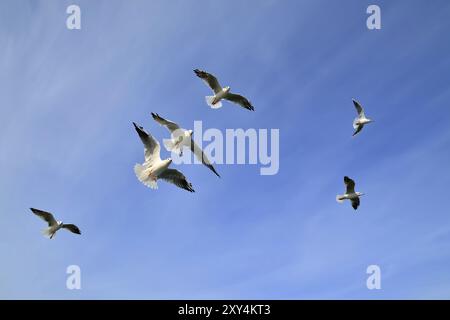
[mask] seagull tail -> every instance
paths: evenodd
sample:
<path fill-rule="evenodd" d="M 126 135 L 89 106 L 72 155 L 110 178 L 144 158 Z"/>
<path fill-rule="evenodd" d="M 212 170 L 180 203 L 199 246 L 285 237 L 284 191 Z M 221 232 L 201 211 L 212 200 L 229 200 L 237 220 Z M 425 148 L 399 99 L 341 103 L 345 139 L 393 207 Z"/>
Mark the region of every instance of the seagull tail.
<path fill-rule="evenodd" d="M 343 203 L 344 201 L 344 199 L 342 195 L 337 195 L 336 197 L 336 201 L 339 203 Z"/>
<path fill-rule="evenodd" d="M 222 105 L 221 101 L 219 101 L 213 104 L 215 97 L 216 96 L 206 96 L 205 99 L 208 105 L 213 109 L 218 109 L 222 107 Z"/>
<path fill-rule="evenodd" d="M 175 143 L 170 139 L 165 139 L 164 138 L 163 143 L 167 151 L 172 152 L 180 155 L 181 149 L 180 145 L 175 145 Z"/>
<path fill-rule="evenodd" d="M 156 179 L 152 179 L 145 171 L 146 167 L 140 164 L 136 164 L 134 167 L 134 171 L 138 180 L 142 182 L 143 184 L 152 189 L 156 189 L 158 188 Z"/>
<path fill-rule="evenodd" d="M 50 228 L 46 228 L 41 231 L 44 236 L 50 239 L 52 238 L 52 231 L 51 233 Z"/>

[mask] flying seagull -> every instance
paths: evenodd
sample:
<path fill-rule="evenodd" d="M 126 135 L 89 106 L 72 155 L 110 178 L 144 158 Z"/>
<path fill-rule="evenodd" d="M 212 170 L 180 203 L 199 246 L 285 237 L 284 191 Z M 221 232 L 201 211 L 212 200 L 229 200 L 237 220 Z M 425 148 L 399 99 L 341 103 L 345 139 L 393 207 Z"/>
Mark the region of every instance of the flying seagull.
<path fill-rule="evenodd" d="M 222 108 L 221 100 L 224 99 L 230 101 L 239 105 L 244 108 L 249 110 L 254 111 L 254 108 L 248 99 L 240 95 L 231 93 L 229 86 L 223 87 L 220 85 L 216 77 L 204 71 L 198 70 L 200 69 L 195 69 L 194 71 L 198 77 L 202 79 L 214 92 L 214 96 L 206 96 L 206 101 L 209 106 L 214 109 Z"/>
<path fill-rule="evenodd" d="M 43 230 L 43 234 L 51 239 L 53 238 L 58 230 L 62 228 L 66 229 L 76 234 L 81 234 L 80 230 L 79 229 L 76 225 L 72 224 L 65 224 L 61 221 L 57 221 L 51 213 L 37 209 L 33 208 L 29 209 L 36 215 L 47 222 L 49 227 Z"/>
<path fill-rule="evenodd" d="M 337 195 L 336 198 L 337 202 L 341 203 L 345 200 L 347 199 L 351 201 L 352 207 L 356 210 L 360 204 L 360 200 L 359 197 L 365 194 L 359 192 L 355 192 L 355 182 L 351 179 L 349 177 L 345 176 L 344 178 L 344 182 L 346 186 L 346 193 L 343 195 Z"/>
<path fill-rule="evenodd" d="M 355 130 L 353 134 L 354 137 L 357 134 L 363 129 L 364 125 L 373 122 L 373 120 L 366 118 L 364 111 L 360 103 L 354 99 L 352 99 L 354 105 L 357 111 L 358 115 L 354 120 L 353 123 L 353 127 Z"/>
<path fill-rule="evenodd" d="M 148 133 L 144 129 L 133 122 L 133 124 L 144 146 L 144 154 L 145 162 L 142 164 L 135 164 L 134 170 L 137 177 L 143 184 L 153 189 L 158 189 L 157 180 L 162 179 L 190 192 L 195 192 L 191 183 L 189 183 L 184 175 L 179 171 L 175 169 L 169 169 L 169 167 L 172 162 L 171 158 L 161 160 L 160 155 L 160 146 L 158 141 L 157 141 Z"/>
<path fill-rule="evenodd" d="M 215 169 L 203 151 L 195 142 L 192 138 L 193 130 L 188 130 L 182 129 L 179 125 L 169 120 L 164 119 L 155 113 L 151 113 L 154 120 L 160 124 L 168 129 L 171 134 L 171 139 L 164 139 L 163 143 L 167 150 L 171 152 L 177 152 L 181 157 L 182 155 L 184 146 L 190 148 L 200 162 L 201 161 L 207 167 L 215 174 L 219 177 L 220 176 Z"/>

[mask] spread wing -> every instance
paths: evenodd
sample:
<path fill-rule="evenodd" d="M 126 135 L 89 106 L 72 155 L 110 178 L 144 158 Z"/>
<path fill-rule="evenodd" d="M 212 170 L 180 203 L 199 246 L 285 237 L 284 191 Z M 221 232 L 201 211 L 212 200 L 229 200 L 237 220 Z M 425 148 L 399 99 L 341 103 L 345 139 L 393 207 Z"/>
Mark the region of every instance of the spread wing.
<path fill-rule="evenodd" d="M 231 93 L 227 93 L 224 98 L 225 99 L 237 104 L 248 110 L 254 111 L 254 108 L 248 99 L 240 95 Z"/>
<path fill-rule="evenodd" d="M 357 209 L 358 208 L 360 204 L 360 200 L 358 196 L 357 198 L 352 199 L 351 202 L 352 206 L 356 211 Z"/>
<path fill-rule="evenodd" d="M 48 223 L 49 227 L 52 226 L 57 225 L 57 222 L 52 214 L 48 212 L 33 208 L 30 208 L 31 211 L 36 215 Z"/>
<path fill-rule="evenodd" d="M 355 182 L 351 179 L 349 177 L 345 176 L 344 178 L 344 182 L 346 186 L 346 193 L 349 194 L 355 193 Z"/>
<path fill-rule="evenodd" d="M 81 234 L 80 230 L 76 225 L 72 224 L 64 224 L 63 223 L 62 228 L 64 228 L 72 232 L 73 233 L 77 234 Z"/>
<path fill-rule="evenodd" d="M 180 129 L 179 125 L 169 120 L 167 120 L 161 117 L 157 114 L 155 113 L 151 113 L 153 119 L 161 125 L 164 126 L 172 133 L 177 130 Z"/>
<path fill-rule="evenodd" d="M 202 149 L 191 139 L 191 151 L 194 153 L 198 160 L 202 161 L 203 164 L 207 167 L 214 173 L 219 177 L 221 177 L 220 176 L 212 165 L 207 157 L 204 153 Z"/>
<path fill-rule="evenodd" d="M 361 118 L 365 117 L 364 111 L 360 103 L 354 99 L 352 99 L 353 103 L 355 107 L 359 117 Z"/>
<path fill-rule="evenodd" d="M 161 160 L 160 155 L 160 146 L 158 141 L 156 140 L 140 126 L 133 122 L 133 124 L 145 148 L 144 149 L 145 162 L 150 162 L 159 161 Z"/>
<path fill-rule="evenodd" d="M 222 90 L 222 88 L 218 81 L 216 77 L 211 74 L 201 70 L 197 69 L 194 70 L 194 71 L 196 75 L 204 81 L 213 91 L 216 94 Z"/>
<path fill-rule="evenodd" d="M 188 182 L 185 176 L 179 171 L 175 169 L 167 169 L 157 177 L 164 180 L 190 192 L 195 192 L 193 188 L 192 189 L 192 184 Z"/>

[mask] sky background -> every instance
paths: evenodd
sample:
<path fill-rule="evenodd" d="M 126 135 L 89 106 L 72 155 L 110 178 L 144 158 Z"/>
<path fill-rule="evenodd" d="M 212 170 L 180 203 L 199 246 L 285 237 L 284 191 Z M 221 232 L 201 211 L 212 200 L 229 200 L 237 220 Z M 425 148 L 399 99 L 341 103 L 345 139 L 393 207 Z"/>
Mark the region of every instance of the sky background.
<path fill-rule="evenodd" d="M 4 0 L 0 2 L 0 228 L 0 299 L 337 299 L 450 298 L 450 213 L 448 207 L 450 176 L 450 43 L 450 2 L 444 0 L 426 1 L 315 1 L 209 1 L 205 0 L 163 1 L 117 1 Z M 195 120 L 203 120 L 203 128 L 280 129 L 280 170 L 276 176 L 260 176 L 260 165 L 217 165 L 221 180 L 201 165 L 174 165 L 188 177 L 197 192 L 192 194 L 161 181 L 157 191 L 148 189 L 136 180 L 132 167 L 143 160 L 143 147 L 131 124 L 138 121 L 161 142 L 168 133 L 149 117 L 153 111 L 190 129 Z M 222 83 L 249 97 L 257 111 L 251 112 L 227 103 L 219 110 L 211 110 L 203 99 L 211 91 L 193 74 L 194 67 L 216 74 Z M 46 224 L 31 214 L 29 206 L 53 212 L 60 221 L 77 224 L 84 233 L 80 237 L 61 230 L 51 242 L 40 234 Z M 366 192 L 356 213 L 348 203 L 336 204 L 335 195 L 344 191 L 343 175 L 355 178 L 358 191 Z M 351 99 L 357 98 L 376 122 L 367 126 L 358 136 L 352 139 L 352 122 L 356 114 Z M 366 28 L 366 9 L 371 3 L 381 6 L 382 30 L 371 31 Z M 82 30 L 66 29 L 66 9 L 71 3 L 81 6 Z M 67 266 L 80 265 L 82 290 L 66 290 Z M 372 264 L 380 265 L 382 290 L 368 290 L 366 268 Z M 162 158 L 171 155 L 163 149 Z"/>

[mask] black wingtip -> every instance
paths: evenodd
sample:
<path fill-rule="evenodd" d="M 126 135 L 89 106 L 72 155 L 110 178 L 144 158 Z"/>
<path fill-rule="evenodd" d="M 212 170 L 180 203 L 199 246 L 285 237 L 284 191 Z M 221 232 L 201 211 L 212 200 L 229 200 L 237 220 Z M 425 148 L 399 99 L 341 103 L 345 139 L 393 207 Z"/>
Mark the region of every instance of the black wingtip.
<path fill-rule="evenodd" d="M 133 123 L 133 124 L 135 128 L 135 130 L 141 138 L 145 137 L 147 135 L 143 128 L 143 127 L 140 126 L 134 122 Z"/>
<path fill-rule="evenodd" d="M 194 69 L 195 74 L 199 77 L 201 78 L 205 76 L 204 74 L 205 72 L 199 69 Z"/>
<path fill-rule="evenodd" d="M 216 170 L 213 165 L 209 164 L 211 165 L 206 165 L 208 168 L 209 169 L 217 176 L 220 178 L 221 178 L 221 177 Z"/>
<path fill-rule="evenodd" d="M 135 129 L 138 133 L 142 133 L 143 131 L 143 127 L 142 127 L 134 122 L 133 123 Z"/>
<path fill-rule="evenodd" d="M 251 111 L 255 111 L 254 107 L 253 106 L 250 102 L 249 102 L 245 104 L 245 108 Z"/>
<path fill-rule="evenodd" d="M 151 114 L 154 120 L 157 121 L 159 119 L 163 119 L 158 115 L 160 114 L 156 113 L 151 112 Z"/>

